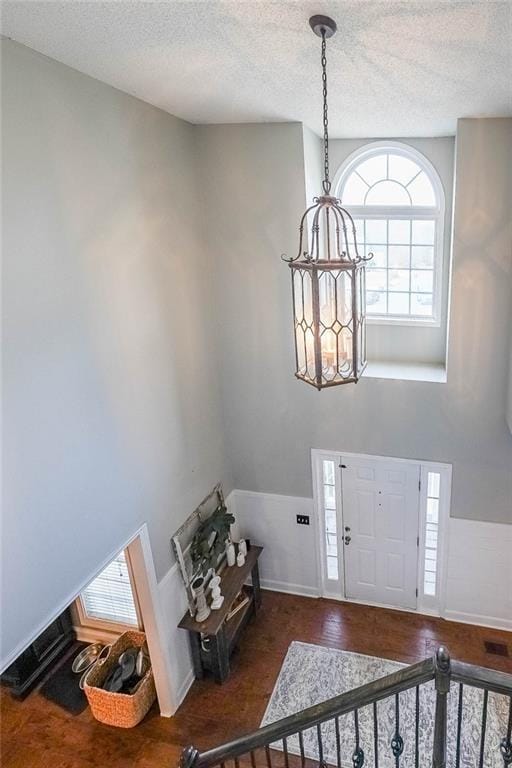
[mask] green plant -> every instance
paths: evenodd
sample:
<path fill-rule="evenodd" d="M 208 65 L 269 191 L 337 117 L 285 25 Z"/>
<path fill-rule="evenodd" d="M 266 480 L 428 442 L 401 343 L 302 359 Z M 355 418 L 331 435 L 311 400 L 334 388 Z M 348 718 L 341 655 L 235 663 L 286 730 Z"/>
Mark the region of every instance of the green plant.
<path fill-rule="evenodd" d="M 201 575 L 205 576 L 210 568 L 215 568 L 218 560 L 225 548 L 225 542 L 229 535 L 231 525 L 235 520 L 234 516 L 228 511 L 225 505 L 219 505 L 209 518 L 201 523 L 192 541 L 190 553 L 193 565 L 195 576 Z"/>

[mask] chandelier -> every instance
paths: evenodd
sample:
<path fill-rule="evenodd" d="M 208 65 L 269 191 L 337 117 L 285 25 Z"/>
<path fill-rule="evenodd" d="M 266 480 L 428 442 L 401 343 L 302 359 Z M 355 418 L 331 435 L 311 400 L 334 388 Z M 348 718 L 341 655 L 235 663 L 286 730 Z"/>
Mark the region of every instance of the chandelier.
<path fill-rule="evenodd" d="M 340 200 L 331 195 L 331 183 L 329 177 L 329 154 L 326 40 L 334 35 L 337 28 L 335 22 L 327 16 L 315 15 L 310 18 L 309 23 L 314 33 L 321 38 L 321 55 L 323 98 L 323 153 L 324 167 L 323 192 L 304 213 L 300 222 L 298 255 L 294 258 L 282 257 L 291 268 L 296 362 L 296 377 L 320 389 L 337 385 L 357 382 L 366 367 L 365 286 L 365 262 L 373 257 L 371 253 L 365 258 L 358 253 L 356 229 L 352 217 L 342 206 Z"/>

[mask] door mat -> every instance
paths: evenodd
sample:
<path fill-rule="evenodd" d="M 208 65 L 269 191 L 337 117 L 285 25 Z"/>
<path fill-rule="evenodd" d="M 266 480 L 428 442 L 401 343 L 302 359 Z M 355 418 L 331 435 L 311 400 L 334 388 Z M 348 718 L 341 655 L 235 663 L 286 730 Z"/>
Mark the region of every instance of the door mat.
<path fill-rule="evenodd" d="M 72 672 L 72 666 L 74 659 L 79 652 L 89 644 L 85 643 L 75 643 L 70 651 L 64 659 L 54 670 L 50 676 L 43 684 L 39 690 L 39 692 L 43 697 L 59 706 L 71 714 L 75 716 L 84 711 L 88 704 L 85 694 L 79 687 L 79 683 L 81 675 Z"/>

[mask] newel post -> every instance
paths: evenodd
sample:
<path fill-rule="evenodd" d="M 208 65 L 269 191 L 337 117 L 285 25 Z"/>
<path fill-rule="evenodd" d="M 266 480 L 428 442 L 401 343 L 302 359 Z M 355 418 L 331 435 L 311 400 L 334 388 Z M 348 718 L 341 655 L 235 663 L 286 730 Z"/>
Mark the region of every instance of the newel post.
<path fill-rule="evenodd" d="M 436 670 L 435 675 L 436 702 L 433 753 L 433 768 L 446 768 L 447 736 L 447 696 L 450 689 L 451 670 L 450 665 L 450 657 L 447 649 L 441 646 L 437 651 L 435 659 Z"/>
<path fill-rule="evenodd" d="M 199 754 L 198 750 L 191 746 L 187 746 L 182 752 L 180 758 L 179 768 L 194 768 L 198 758 Z"/>

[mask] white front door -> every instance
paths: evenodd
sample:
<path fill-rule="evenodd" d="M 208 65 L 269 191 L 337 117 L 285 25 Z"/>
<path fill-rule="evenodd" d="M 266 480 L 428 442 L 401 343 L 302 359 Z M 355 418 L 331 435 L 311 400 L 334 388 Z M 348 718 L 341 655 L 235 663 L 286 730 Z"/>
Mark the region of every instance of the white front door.
<path fill-rule="evenodd" d="M 344 553 L 346 598 L 412 609 L 416 608 L 419 508 L 419 487 L 420 465 L 390 460 L 364 458 L 342 457 L 342 505 L 343 529 L 339 534 Z"/>

